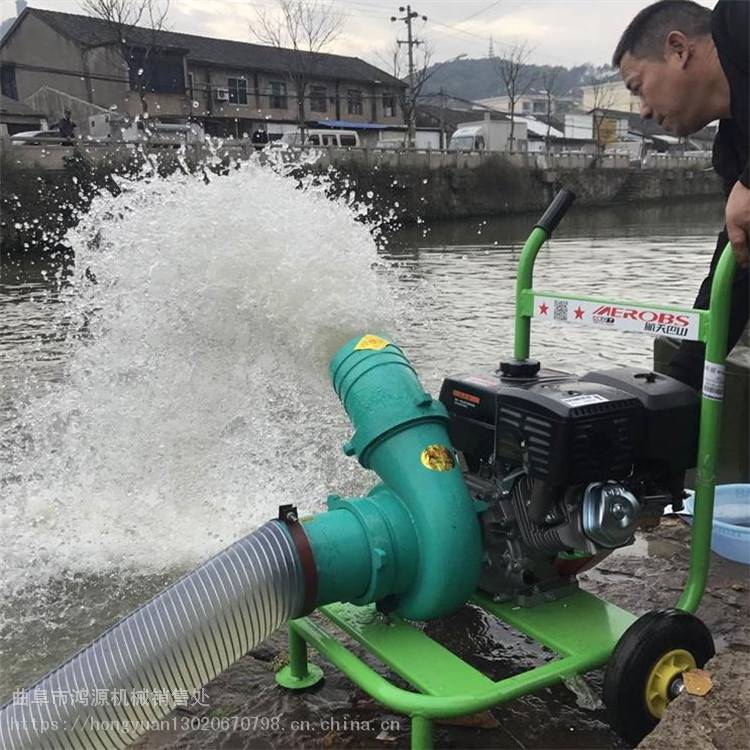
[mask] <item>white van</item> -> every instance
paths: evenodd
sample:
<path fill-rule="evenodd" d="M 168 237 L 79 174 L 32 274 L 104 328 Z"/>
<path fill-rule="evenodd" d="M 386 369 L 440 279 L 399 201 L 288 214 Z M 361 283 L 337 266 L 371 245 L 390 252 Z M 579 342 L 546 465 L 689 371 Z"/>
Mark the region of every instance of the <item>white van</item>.
<path fill-rule="evenodd" d="M 310 129 L 305 131 L 304 145 L 326 147 L 359 147 L 360 144 L 357 132 L 353 130 L 315 129 Z M 274 143 L 282 143 L 291 146 L 297 146 L 302 145 L 301 138 L 301 133 L 298 131 L 291 131 L 283 134 L 281 138 Z"/>

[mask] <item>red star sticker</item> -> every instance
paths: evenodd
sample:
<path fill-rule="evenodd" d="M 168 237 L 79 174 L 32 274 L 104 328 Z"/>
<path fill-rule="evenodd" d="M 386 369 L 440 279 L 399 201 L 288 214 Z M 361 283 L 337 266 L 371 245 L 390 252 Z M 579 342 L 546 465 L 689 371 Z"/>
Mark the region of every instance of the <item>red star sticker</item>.
<path fill-rule="evenodd" d="M 582 319 L 583 317 L 584 311 L 580 306 L 574 311 L 575 313 L 575 319 Z"/>
<path fill-rule="evenodd" d="M 546 315 L 549 309 L 547 304 L 546 303 L 542 303 L 539 307 L 539 313 L 542 315 Z"/>

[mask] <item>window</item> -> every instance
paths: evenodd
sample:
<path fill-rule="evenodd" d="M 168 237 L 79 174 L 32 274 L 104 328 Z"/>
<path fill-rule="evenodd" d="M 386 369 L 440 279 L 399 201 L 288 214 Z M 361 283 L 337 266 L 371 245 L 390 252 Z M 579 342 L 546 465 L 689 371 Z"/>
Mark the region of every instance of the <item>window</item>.
<path fill-rule="evenodd" d="M 320 140 L 318 135 L 310 135 L 308 138 L 308 142 L 310 145 L 319 146 L 320 144 Z"/>
<path fill-rule="evenodd" d="M 135 48 L 130 52 L 129 65 L 129 74 L 131 89 L 160 93 L 167 93 L 184 94 L 186 85 L 182 54 L 162 50 Z"/>
<path fill-rule="evenodd" d="M 547 101 L 533 101 L 533 112 L 539 114 L 543 114 L 547 113 Z"/>
<path fill-rule="evenodd" d="M 362 91 L 360 90 L 348 89 L 347 94 L 348 114 L 352 114 L 359 115 L 363 114 L 363 108 Z"/>
<path fill-rule="evenodd" d="M 194 102 L 194 75 L 191 71 L 188 75 L 189 98 Z"/>
<path fill-rule="evenodd" d="M 5 65 L 5 64 L 0 67 L 0 82 L 2 95 L 6 96 L 12 99 L 18 99 L 17 85 L 16 82 L 15 67 L 11 65 Z"/>
<path fill-rule="evenodd" d="M 357 144 L 356 136 L 349 134 L 342 134 L 339 139 L 341 147 L 355 147 Z"/>
<path fill-rule="evenodd" d="M 243 78 L 230 78 L 228 80 L 229 102 L 233 104 L 247 105 L 248 101 L 247 96 L 247 81 Z"/>
<path fill-rule="evenodd" d="M 310 108 L 312 112 L 326 113 L 328 108 L 327 105 L 327 87 L 320 85 L 312 85 L 310 91 Z"/>
<path fill-rule="evenodd" d="M 522 103 L 522 111 L 525 112 L 530 112 L 532 108 L 532 104 L 529 100 L 524 100 Z"/>
<path fill-rule="evenodd" d="M 383 95 L 383 113 L 384 117 L 395 117 L 395 97 L 392 95 Z"/>
<path fill-rule="evenodd" d="M 285 82 L 271 81 L 269 84 L 270 91 L 269 104 L 270 108 L 275 109 L 287 109 L 287 88 Z"/>

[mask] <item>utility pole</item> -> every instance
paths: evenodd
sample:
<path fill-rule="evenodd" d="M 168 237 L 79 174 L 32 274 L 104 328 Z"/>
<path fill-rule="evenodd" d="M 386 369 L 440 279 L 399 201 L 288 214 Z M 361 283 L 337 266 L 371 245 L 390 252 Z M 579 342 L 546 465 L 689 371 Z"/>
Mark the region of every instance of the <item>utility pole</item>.
<path fill-rule="evenodd" d="M 445 130 L 445 123 L 446 97 L 444 86 L 440 86 L 440 100 L 441 104 L 440 109 L 440 148 L 443 150 L 447 149 L 447 142 Z"/>
<path fill-rule="evenodd" d="M 410 4 L 405 7 L 400 5 L 398 11 L 406 14 L 402 17 L 391 16 L 391 22 L 402 21 L 407 25 L 407 40 L 397 40 L 398 45 L 407 44 L 408 50 L 410 105 L 408 115 L 408 145 L 413 148 L 415 142 L 416 122 L 416 110 L 415 77 L 413 48 L 424 42 L 413 37 L 412 20 L 421 16 L 418 12 L 412 10 Z M 423 21 L 427 21 L 427 17 L 423 15 L 421 17 Z"/>

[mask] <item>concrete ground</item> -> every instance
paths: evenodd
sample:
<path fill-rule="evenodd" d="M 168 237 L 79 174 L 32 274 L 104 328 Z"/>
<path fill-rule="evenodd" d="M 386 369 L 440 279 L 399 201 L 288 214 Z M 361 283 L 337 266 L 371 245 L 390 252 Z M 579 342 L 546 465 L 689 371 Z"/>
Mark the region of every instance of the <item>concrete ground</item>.
<path fill-rule="evenodd" d="M 140 750 L 244 748 L 409 748 L 409 724 L 405 718 L 390 714 L 329 665 L 313 656 L 327 675 L 323 684 L 303 694 L 292 694 L 277 687 L 273 671 L 285 660 L 286 642 L 283 632 L 277 633 L 206 687 L 207 706 L 172 713 L 168 730 L 151 732 L 134 746 Z M 651 749 L 673 747 L 701 750 L 737 750 L 750 747 L 748 712 L 750 704 L 750 568 L 713 556 L 707 590 L 698 614 L 714 633 L 717 655 L 706 667 L 714 679 L 714 689 L 703 698 L 683 694 L 670 706 L 660 726 L 639 747 Z M 600 669 L 568 684 L 551 687 L 476 716 L 435 727 L 435 747 L 458 748 L 623 748 L 628 747 L 608 726 L 600 698 L 602 673 Z M 668 518 L 654 531 L 641 534 L 633 546 L 617 552 L 581 578 L 583 587 L 637 614 L 676 603 L 687 568 L 690 529 L 678 518 Z M 448 619 L 427 625 L 427 632 L 495 679 L 529 668 L 549 657 L 538 645 L 496 623 L 469 605 Z"/>

